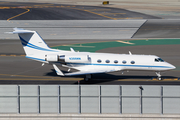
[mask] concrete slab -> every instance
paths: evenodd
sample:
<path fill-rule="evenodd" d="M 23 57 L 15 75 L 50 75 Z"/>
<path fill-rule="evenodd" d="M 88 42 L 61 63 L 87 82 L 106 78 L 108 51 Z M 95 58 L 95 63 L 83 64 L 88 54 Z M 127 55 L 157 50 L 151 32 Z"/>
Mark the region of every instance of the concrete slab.
<path fill-rule="evenodd" d="M 51 21 L 47 20 L 39 21 L 40 20 L 26 21 L 17 21 L 10 21 L 10 22 L 1 20 L 3 21 L 0 21 L 0 33 L 3 33 L 0 37 L 0 39 L 18 39 L 17 35 L 13 35 L 5 34 L 3 32 L 12 31 L 12 28 L 17 27 L 23 28 L 26 29 L 38 31 L 38 32 L 42 37 L 44 39 L 121 39 L 130 38 L 134 35 L 141 25 L 143 25 L 146 20 L 95 20 L 60 20 L 62 21 L 56 20 Z"/>
<path fill-rule="evenodd" d="M 119 27 L 126 28 L 131 27 L 129 28 L 140 27 L 146 20 L 144 19 L 141 19 L 137 20 L 9 20 L 11 21 L 4 20 L 0 20 L 0 27 L 5 27 L 3 28 L 9 27 L 7 28 L 14 27 L 19 27 L 34 28 L 32 27 L 39 28 L 46 28 L 56 27 L 54 28 L 63 27 L 67 28 L 70 27 L 114 27 L 118 28 Z"/>
<path fill-rule="evenodd" d="M 155 19 L 151 19 L 150 21 L 150 19 L 144 24 L 143 25 L 137 32 L 133 37 L 134 38 L 180 38 L 180 19 L 158 19 L 160 20 Z"/>
<path fill-rule="evenodd" d="M 122 120 L 126 119 L 127 120 L 131 120 L 148 119 L 158 120 L 161 119 L 170 119 L 168 120 L 175 119 L 180 119 L 180 115 L 170 115 L 152 114 L 1 114 L 0 120 L 5 120 L 9 119 L 14 120 L 38 120 L 42 119 L 55 120 L 73 120 L 71 119 L 85 120 L 83 119 L 90 120 L 107 120 L 111 119 L 112 120 Z"/>

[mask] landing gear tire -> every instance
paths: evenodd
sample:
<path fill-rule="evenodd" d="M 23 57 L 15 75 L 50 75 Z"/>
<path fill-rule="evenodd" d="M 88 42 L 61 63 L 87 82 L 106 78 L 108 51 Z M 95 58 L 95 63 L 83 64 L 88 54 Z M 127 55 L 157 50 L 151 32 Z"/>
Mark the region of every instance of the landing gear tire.
<path fill-rule="evenodd" d="M 158 80 L 161 81 L 163 79 L 160 77 L 158 77 Z"/>
<path fill-rule="evenodd" d="M 84 79 L 85 81 L 89 81 L 91 79 L 92 75 L 91 74 L 87 74 L 89 75 L 86 75 Z"/>

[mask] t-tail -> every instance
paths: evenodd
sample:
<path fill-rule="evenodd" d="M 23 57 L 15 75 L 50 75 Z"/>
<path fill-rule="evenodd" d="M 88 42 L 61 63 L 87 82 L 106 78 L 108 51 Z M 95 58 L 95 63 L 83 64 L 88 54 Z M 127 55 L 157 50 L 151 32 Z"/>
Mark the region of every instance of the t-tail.
<path fill-rule="evenodd" d="M 24 50 L 26 54 L 26 57 L 32 59 L 43 62 L 44 61 L 45 63 L 45 55 L 50 54 L 57 54 L 57 53 L 62 51 L 60 50 L 52 49 L 49 47 L 48 46 L 41 37 L 36 31 L 26 30 L 19 28 L 14 28 L 14 31 L 12 32 L 8 32 L 6 33 L 18 34 L 19 37 L 23 46 Z"/>

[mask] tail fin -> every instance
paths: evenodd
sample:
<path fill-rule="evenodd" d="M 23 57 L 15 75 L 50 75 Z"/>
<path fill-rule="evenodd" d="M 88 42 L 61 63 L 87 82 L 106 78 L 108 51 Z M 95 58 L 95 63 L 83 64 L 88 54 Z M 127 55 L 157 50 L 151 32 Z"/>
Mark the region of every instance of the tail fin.
<path fill-rule="evenodd" d="M 36 31 L 25 30 L 20 28 L 14 28 L 14 31 L 12 32 L 7 32 L 9 33 L 18 34 L 22 44 L 25 52 L 27 56 L 29 56 L 40 53 L 45 52 L 56 52 L 56 50 L 54 50 L 48 47 L 46 43 L 44 41 Z"/>

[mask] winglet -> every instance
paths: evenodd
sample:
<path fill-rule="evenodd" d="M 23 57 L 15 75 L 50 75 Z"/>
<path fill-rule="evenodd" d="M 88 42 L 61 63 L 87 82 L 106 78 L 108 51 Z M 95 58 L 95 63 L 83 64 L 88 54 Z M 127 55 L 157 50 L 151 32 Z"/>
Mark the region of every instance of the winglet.
<path fill-rule="evenodd" d="M 64 75 L 60 69 L 54 64 L 53 65 L 53 66 L 57 74 L 57 75 L 64 76 Z"/>
<path fill-rule="evenodd" d="M 71 52 L 75 52 L 73 48 L 70 48 Z"/>

